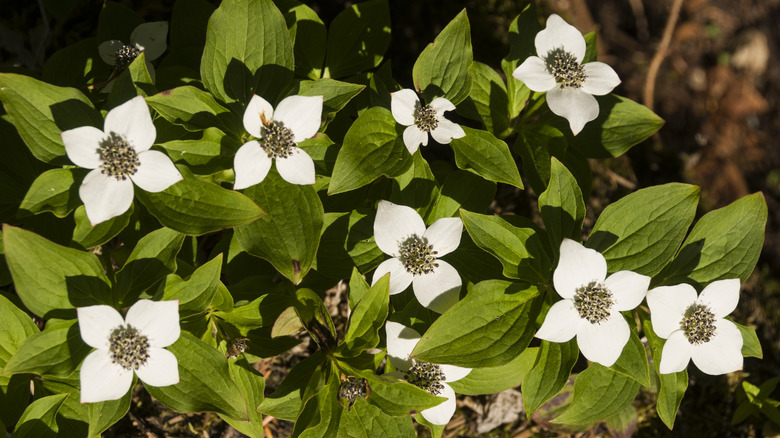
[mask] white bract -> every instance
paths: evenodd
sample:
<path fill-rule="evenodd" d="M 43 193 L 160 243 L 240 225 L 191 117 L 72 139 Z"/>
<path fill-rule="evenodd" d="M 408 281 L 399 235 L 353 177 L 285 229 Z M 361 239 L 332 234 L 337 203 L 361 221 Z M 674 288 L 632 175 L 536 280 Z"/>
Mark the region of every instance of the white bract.
<path fill-rule="evenodd" d="M 153 77 L 153 70 L 148 62 L 160 57 L 167 47 L 166 40 L 168 28 L 168 22 L 156 22 L 144 23 L 136 27 L 131 34 L 129 44 L 118 40 L 111 40 L 102 42 L 98 48 L 99 53 L 104 62 L 112 66 L 118 71 L 125 70 L 142 51 L 145 55 L 145 58 L 150 75 Z"/>
<path fill-rule="evenodd" d="M 581 63 L 586 52 L 586 43 L 581 33 L 557 15 L 553 14 L 548 18 L 546 27 L 535 36 L 535 45 L 538 56 L 530 56 L 513 72 L 513 76 L 524 83 L 528 88 L 536 92 L 546 92 L 547 104 L 552 112 L 567 119 L 574 135 L 580 132 L 586 123 L 595 119 L 599 112 L 599 105 L 593 95 L 605 95 L 612 91 L 621 81 L 613 69 L 607 64 L 600 62 Z"/>
<path fill-rule="evenodd" d="M 373 277 L 372 284 L 376 283 L 385 274 L 390 273 L 389 286 L 390 296 L 402 292 L 411 284 L 418 301 L 427 308 L 442 313 L 458 301 L 462 281 L 456 269 L 439 258 L 455 250 L 459 245 L 463 227 L 462 219 L 458 218 L 441 218 L 426 229 L 424 221 L 414 209 L 382 200 L 378 205 L 374 226 L 375 242 L 384 253 L 394 257 L 383 262 L 377 267 Z"/>
<path fill-rule="evenodd" d="M 645 297 L 650 281 L 650 277 L 628 271 L 618 271 L 607 277 L 607 264 L 605 258 L 598 252 L 569 239 L 564 239 L 560 247 L 560 259 L 553 275 L 553 282 L 556 291 L 563 299 L 552 306 L 546 316 L 544 322 L 535 336 L 541 339 L 553 342 L 567 342 L 576 335 L 579 348 L 587 359 L 608 367 L 616 362 L 630 336 L 629 326 L 620 312 L 633 309 L 639 305 Z"/>
<path fill-rule="evenodd" d="M 162 152 L 150 150 L 156 138 L 156 129 L 153 124 L 147 104 L 142 96 L 138 96 L 108 111 L 103 130 L 90 126 L 85 126 L 62 132 L 61 135 L 68 158 L 76 165 L 93 170 L 86 175 L 79 189 L 79 195 L 84 204 L 87 216 L 93 226 L 108 219 L 122 214 L 129 209 L 134 197 L 133 182 L 140 188 L 149 192 L 159 192 L 182 180 L 182 176 L 176 168 L 170 158 Z"/>
<path fill-rule="evenodd" d="M 277 170 L 282 178 L 291 184 L 314 184 L 315 180 L 314 162 L 309 155 L 296 145 L 315 135 L 320 128 L 323 105 L 323 96 L 300 96 L 296 95 L 287 97 L 278 104 L 276 110 L 262 97 L 254 95 L 246 108 L 243 118 L 243 123 L 247 132 L 260 140 L 252 140 L 241 146 L 234 157 L 235 181 L 234 189 L 238 190 L 252 186 L 264 180 L 275 159 Z"/>
<path fill-rule="evenodd" d="M 391 94 L 391 109 L 393 117 L 398 123 L 407 127 L 403 133 L 404 144 L 410 153 L 414 154 L 418 149 L 420 145 L 427 146 L 428 142 L 428 132 L 432 135 L 435 141 L 442 144 L 449 144 L 451 140 L 464 137 L 465 133 L 460 126 L 444 118 L 444 112 L 453 110 L 457 108 L 447 99 L 442 97 L 434 98 L 429 105 L 422 105 L 414 91 L 410 89 L 402 89 Z"/>
<path fill-rule="evenodd" d="M 134 371 L 145 384 L 153 386 L 167 386 L 179 383 L 178 363 L 174 354 L 164 348 L 174 343 L 180 335 L 178 300 L 156 302 L 144 299 L 137 302 L 128 310 L 125 319 L 113 308 L 106 305 L 99 305 L 77 308 L 79 328 L 81 336 L 85 343 L 96 349 L 87 356 L 80 367 L 81 403 L 92 403 L 117 399 L 126 394 L 132 383 Z"/>
<path fill-rule="evenodd" d="M 438 425 L 444 425 L 448 423 L 456 409 L 455 392 L 447 383 L 456 381 L 468 375 L 472 369 L 449 365 L 433 364 L 412 359 L 410 355 L 421 338 L 418 332 L 399 323 L 388 321 L 386 325 L 387 345 L 387 352 L 388 358 L 395 368 L 404 372 L 403 378 L 434 395 L 447 398 L 444 402 L 434 407 L 423 410 L 420 414 L 430 423 Z"/>
<path fill-rule="evenodd" d="M 724 318 L 736 308 L 739 299 L 740 279 L 728 279 L 713 282 L 704 288 L 698 297 L 693 286 L 686 284 L 658 287 L 648 291 L 647 300 L 650 311 L 652 326 L 658 336 L 667 339 L 663 347 L 660 368 L 660 374 L 680 372 L 685 369 L 691 359 L 702 372 L 712 375 L 718 375 L 736 371 L 743 367 L 743 357 L 741 351 L 743 339 L 739 330 L 734 323 Z"/>

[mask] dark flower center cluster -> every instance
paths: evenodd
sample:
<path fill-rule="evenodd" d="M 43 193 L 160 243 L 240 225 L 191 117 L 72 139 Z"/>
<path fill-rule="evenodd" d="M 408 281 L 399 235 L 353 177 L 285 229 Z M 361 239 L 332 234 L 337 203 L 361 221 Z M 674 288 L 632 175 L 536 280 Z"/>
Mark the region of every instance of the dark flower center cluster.
<path fill-rule="evenodd" d="M 339 398 L 343 400 L 347 400 L 349 408 L 356 402 L 355 401 L 361 398 L 365 398 L 368 392 L 368 385 L 366 379 L 350 376 L 341 383 L 339 390 Z"/>
<path fill-rule="evenodd" d="M 267 154 L 269 158 L 288 158 L 292 153 L 292 148 L 296 145 L 293 132 L 288 128 L 284 127 L 280 122 L 272 121 L 264 126 L 263 138 L 260 144 L 263 149 Z"/>
<path fill-rule="evenodd" d="M 436 115 L 436 111 L 429 105 L 422 106 L 418 105 L 415 109 L 414 114 L 414 122 L 421 131 L 425 132 L 429 132 L 437 128 L 439 122 Z"/>
<path fill-rule="evenodd" d="M 416 235 L 412 235 L 399 245 L 399 259 L 403 264 L 406 270 L 413 275 L 427 274 L 433 272 L 434 268 L 438 267 L 438 263 L 436 263 L 436 257 L 437 251 L 433 251 L 433 245 L 428 244 L 427 239 Z"/>
<path fill-rule="evenodd" d="M 694 303 L 686 309 L 683 320 L 681 322 L 680 326 L 685 336 L 692 345 L 697 345 L 709 342 L 715 334 L 716 330 L 715 325 L 715 316 L 708 306 L 702 304 Z"/>
<path fill-rule="evenodd" d="M 416 362 L 405 374 L 405 379 L 410 383 L 424 390 L 433 395 L 439 395 L 444 388 L 441 382 L 445 381 L 445 376 L 440 365 L 423 362 Z"/>
<path fill-rule="evenodd" d="M 124 71 L 136 58 L 141 52 L 137 47 L 129 45 L 123 45 L 120 49 L 116 51 L 114 55 L 115 63 L 115 69 L 118 71 Z"/>
<path fill-rule="evenodd" d="M 553 75 L 557 83 L 563 88 L 567 87 L 580 88 L 587 76 L 582 65 L 576 59 L 574 55 L 566 51 L 562 48 L 558 48 L 548 52 L 545 61 L 549 73 Z"/>
<path fill-rule="evenodd" d="M 102 162 L 100 166 L 103 174 L 116 178 L 118 180 L 126 180 L 128 176 L 134 175 L 140 165 L 140 161 L 134 147 L 121 135 L 111 132 L 106 139 L 101 142 L 98 151 L 99 157 Z"/>
<path fill-rule="evenodd" d="M 600 323 L 605 321 L 611 316 L 611 309 L 614 303 L 612 293 L 603 285 L 594 281 L 577 289 L 573 299 L 575 309 L 578 311 L 581 318 L 585 319 L 592 324 Z"/>
<path fill-rule="evenodd" d="M 121 326 L 114 330 L 109 339 L 109 351 L 112 362 L 121 366 L 127 370 L 136 370 L 147 362 L 149 355 L 149 343 L 147 337 L 142 335 L 134 328 L 129 326 Z"/>

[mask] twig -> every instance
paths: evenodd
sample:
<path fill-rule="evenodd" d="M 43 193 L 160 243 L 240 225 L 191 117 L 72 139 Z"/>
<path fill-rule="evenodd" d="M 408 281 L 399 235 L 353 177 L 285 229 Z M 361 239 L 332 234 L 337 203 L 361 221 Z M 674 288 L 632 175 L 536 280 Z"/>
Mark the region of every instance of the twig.
<path fill-rule="evenodd" d="M 653 100 L 656 77 L 661 64 L 666 56 L 672 36 L 675 27 L 679 17 L 679 13 L 682 5 L 682 0 L 674 0 L 670 14 L 665 27 L 661 42 L 653 58 L 649 67 L 645 83 L 643 99 L 644 105 L 653 111 Z"/>

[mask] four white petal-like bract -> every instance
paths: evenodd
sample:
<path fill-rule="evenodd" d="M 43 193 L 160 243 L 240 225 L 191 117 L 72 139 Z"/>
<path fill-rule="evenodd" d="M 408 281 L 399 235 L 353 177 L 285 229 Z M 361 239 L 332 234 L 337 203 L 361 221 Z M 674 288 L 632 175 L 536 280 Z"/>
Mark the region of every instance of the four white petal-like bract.
<path fill-rule="evenodd" d="M 428 143 L 428 134 L 429 132 L 436 142 L 443 144 L 449 144 L 453 138 L 461 138 L 466 135 L 462 128 L 444 117 L 444 112 L 451 111 L 456 107 L 447 99 L 442 97 L 434 98 L 429 105 L 423 107 L 417 95 L 412 89 L 402 89 L 391 94 L 391 107 L 392 115 L 398 123 L 407 127 L 403 133 L 404 144 L 410 153 L 414 154 L 421 144 L 425 147 Z"/>
<path fill-rule="evenodd" d="M 440 218 L 427 229 L 421 216 L 412 208 L 382 200 L 378 205 L 374 226 L 375 241 L 380 250 L 393 257 L 383 262 L 377 267 L 373 277 L 372 284 L 376 283 L 383 275 L 390 274 L 389 294 L 393 295 L 403 292 L 411 283 L 417 300 L 424 306 L 439 313 L 443 313 L 458 301 L 462 281 L 456 269 L 439 258 L 455 250 L 459 245 L 463 227 L 461 218 Z"/>
<path fill-rule="evenodd" d="M 289 96 L 280 102 L 275 111 L 269 102 L 254 94 L 247 107 L 243 117 L 243 123 L 247 132 L 260 140 L 251 140 L 240 147 L 234 158 L 235 181 L 234 190 L 240 190 L 257 184 L 265 179 L 275 159 L 277 170 L 282 178 L 290 183 L 302 185 L 315 183 L 315 172 L 314 163 L 310 156 L 296 145 L 304 140 L 313 137 L 320 128 L 323 105 L 323 96 Z"/>
<path fill-rule="evenodd" d="M 85 177 L 79 189 L 79 195 L 85 206 L 87 216 L 93 226 L 121 214 L 129 209 L 134 197 L 133 182 L 142 189 L 151 192 L 159 192 L 182 180 L 182 176 L 169 157 L 162 152 L 150 150 L 156 138 L 156 129 L 153 124 L 147 104 L 142 96 L 138 96 L 108 111 L 103 130 L 90 126 L 85 126 L 65 131 L 61 133 L 67 156 L 76 165 L 93 170 Z"/>
<path fill-rule="evenodd" d="M 395 368 L 402 371 L 411 371 L 417 362 L 409 356 L 421 338 L 420 334 L 412 328 L 406 327 L 399 323 L 391 321 L 387 321 L 385 326 L 387 338 L 387 352 L 388 358 Z M 451 365 L 433 365 L 441 371 L 443 379 L 437 382 L 441 385 L 439 393 L 433 394 L 447 398 L 441 404 L 424 410 L 420 413 L 426 420 L 437 425 L 444 425 L 448 423 L 456 409 L 455 392 L 447 383 L 457 381 L 468 375 L 472 369 Z"/>
<path fill-rule="evenodd" d="M 647 293 L 647 303 L 650 309 L 652 326 L 657 335 L 666 339 L 661 355 L 660 374 L 679 372 L 686 368 L 690 360 L 705 374 L 718 375 L 736 371 L 743 367 L 743 357 L 741 351 L 743 339 L 739 330 L 734 323 L 723 318 L 735 309 L 739 299 L 740 279 L 728 279 L 711 282 L 697 297 L 696 290 L 689 284 L 656 287 Z"/>
<path fill-rule="evenodd" d="M 581 33 L 575 28 L 564 21 L 560 16 L 553 14 L 548 17 L 546 27 L 535 36 L 535 45 L 538 56 L 530 56 L 513 72 L 513 76 L 524 83 L 532 91 L 547 92 L 547 104 L 552 112 L 567 119 L 574 135 L 578 134 L 586 123 L 595 119 L 599 112 L 599 105 L 593 95 L 605 95 L 612 91 L 621 81 L 613 69 L 607 64 L 599 62 L 582 63 L 586 50 L 586 43 Z"/>
<path fill-rule="evenodd" d="M 178 362 L 174 354 L 164 348 L 174 343 L 180 335 L 178 300 L 156 302 L 143 299 L 134 304 L 128 311 L 124 319 L 114 308 L 106 305 L 99 305 L 77 308 L 79 328 L 81 336 L 85 343 L 96 349 L 85 358 L 80 371 L 81 403 L 92 403 L 121 398 L 129 389 L 132 383 L 134 371 L 145 384 L 153 386 L 168 386 L 179 382 Z"/>
<path fill-rule="evenodd" d="M 629 326 L 620 312 L 636 308 L 643 300 L 647 292 L 650 281 L 650 277 L 629 271 L 618 271 L 607 277 L 607 264 L 605 258 L 598 252 L 570 239 L 564 239 L 560 247 L 560 257 L 558 265 L 553 274 L 553 281 L 556 292 L 564 299 L 552 305 L 535 337 L 552 342 L 566 342 L 576 336 L 578 345 L 584 356 L 589 360 L 607 366 L 613 365 L 619 357 L 630 336 Z"/>

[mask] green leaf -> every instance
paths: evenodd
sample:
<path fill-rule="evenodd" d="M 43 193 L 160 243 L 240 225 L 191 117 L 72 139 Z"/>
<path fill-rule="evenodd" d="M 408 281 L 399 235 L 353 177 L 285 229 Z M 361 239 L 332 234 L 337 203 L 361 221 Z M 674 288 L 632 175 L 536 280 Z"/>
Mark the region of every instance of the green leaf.
<path fill-rule="evenodd" d="M 349 83 L 326 78 L 310 81 L 303 81 L 298 84 L 298 90 L 291 93 L 306 96 L 317 96 L 322 95 L 324 99 L 323 106 L 323 115 L 335 113 L 344 108 L 350 100 L 360 93 L 365 87 L 364 85 Z M 358 5 L 366 4 L 362 3 Z"/>
<path fill-rule="evenodd" d="M 294 438 L 298 437 L 305 438 L 331 437 L 336 435 L 340 422 L 340 416 L 341 407 L 338 402 L 339 380 L 332 372 L 326 378 L 328 381 L 316 394 L 307 400 L 300 414 L 296 420 L 291 436 Z"/>
<path fill-rule="evenodd" d="M 310 269 L 315 259 L 323 225 L 324 210 L 319 198 L 312 186 L 291 184 L 285 181 L 275 172 L 271 172 L 261 183 L 245 189 L 243 193 L 269 214 L 255 222 L 235 228 L 236 236 L 243 247 L 251 254 L 269 261 L 283 275 L 295 284 L 299 283 Z"/>
<path fill-rule="evenodd" d="M 380 409 L 368 403 L 362 399 L 358 399 L 352 407 L 348 409 L 341 408 L 341 420 L 339 424 L 339 429 L 337 433 L 337 438 L 363 438 L 386 437 L 408 437 L 415 436 L 415 430 L 410 418 L 404 417 L 389 417 Z"/>
<path fill-rule="evenodd" d="M 354 311 L 355 306 L 364 298 L 369 291 L 370 287 L 357 268 L 353 267 L 349 282 L 348 295 L 350 307 L 350 311 Z"/>
<path fill-rule="evenodd" d="M 122 231 L 127 226 L 134 211 L 134 204 L 131 204 L 129 209 L 121 215 L 109 219 L 93 226 L 86 214 L 85 206 L 81 205 L 75 210 L 74 217 L 76 225 L 73 231 L 72 240 L 76 247 L 80 247 L 83 249 L 90 249 L 102 245 L 110 240 Z"/>
<path fill-rule="evenodd" d="M 525 218 L 515 217 L 510 219 L 521 226 L 516 226 L 508 222 L 509 217 L 502 217 L 472 213 L 461 209 L 461 216 L 468 233 L 479 247 L 491 254 L 499 260 L 503 266 L 503 273 L 506 277 L 541 284 L 547 283 L 551 272 L 551 263 L 542 241 L 545 237 L 543 232 Z"/>
<path fill-rule="evenodd" d="M 538 347 L 527 348 L 519 355 L 514 359 L 506 364 L 498 367 L 475 368 L 465 377 L 459 380 L 448 383 L 457 394 L 473 395 L 494 394 L 514 387 L 524 380 L 533 366 L 538 353 Z"/>
<path fill-rule="evenodd" d="M 551 177 L 551 157 L 555 156 L 564 162 L 568 162 L 564 158 L 568 152 L 566 139 L 562 131 L 550 125 L 548 120 L 543 117 L 533 123 L 520 126 L 518 136 L 514 146 L 515 152 L 519 154 L 522 162 L 523 173 L 536 193 L 541 193 L 546 190 L 547 185 Z M 587 188 L 583 194 L 588 193 Z"/>
<path fill-rule="evenodd" d="M 102 127 L 103 121 L 88 98 L 76 89 L 59 87 L 25 76 L 11 73 L 0 73 L 0 101 L 2 101 L 6 111 L 11 117 L 18 132 L 34 156 L 42 161 L 58 164 L 68 163 L 60 134 L 62 131 L 83 126 Z"/>
<path fill-rule="evenodd" d="M 373 239 L 373 210 L 370 216 L 364 213 L 362 211 L 355 210 L 350 213 L 325 213 L 323 230 L 317 256 L 316 271 L 336 280 L 345 278 L 351 274 L 354 265 L 360 272 L 367 272 L 375 268 L 385 259 L 385 255 L 377 246 Z"/>
<path fill-rule="evenodd" d="M 78 88 L 85 92 L 89 91 L 87 86 L 105 81 L 110 75 L 112 70 L 99 56 L 97 39 L 93 37 L 84 39 L 59 50 L 46 59 L 41 74 L 43 81 L 53 85 Z"/>
<path fill-rule="evenodd" d="M 358 355 L 363 351 L 373 348 L 380 342 L 379 331 L 383 326 L 388 313 L 389 293 L 389 277 L 387 274 L 376 282 L 357 304 L 350 315 L 349 326 L 339 353 L 346 357 L 353 357 Z"/>
<path fill-rule="evenodd" d="M 241 225 L 251 222 L 262 216 L 264 212 L 253 202 L 242 194 L 192 176 L 184 167 L 178 167 L 185 179 L 158 193 L 151 193 L 140 190 L 135 194 L 152 214 L 165 226 L 189 235 L 201 235 L 210 232 Z"/>
<path fill-rule="evenodd" d="M 599 114 L 596 119 L 586 124 L 582 131 L 575 136 L 567 136 L 570 146 L 579 149 L 589 158 L 601 158 L 618 157 L 627 152 L 630 148 L 648 138 L 662 126 L 664 121 L 648 108 L 625 97 L 610 94 L 605 96 L 598 96 Z M 559 118 L 558 126 L 567 123 L 563 118 Z M 569 133 L 568 129 L 562 131 Z"/>
<path fill-rule="evenodd" d="M 586 246 L 601 252 L 607 261 L 610 272 L 628 270 L 653 277 L 668 263 L 684 238 L 685 234 L 694 218 L 699 195 L 699 187 L 678 183 L 671 183 L 639 190 L 611 204 L 604 210 L 594 226 Z"/>
<path fill-rule="evenodd" d="M 263 423 L 262 415 L 254 409 L 262 402 L 265 385 L 265 380 L 263 376 L 249 364 L 244 358 L 229 364 L 229 370 L 232 378 L 240 390 L 247 403 L 249 421 L 238 421 L 220 414 L 225 421 L 240 432 L 253 438 L 264 438 Z"/>
<path fill-rule="evenodd" d="M 741 333 L 743 340 L 742 355 L 746 357 L 756 357 L 762 360 L 763 356 L 762 348 L 754 328 L 741 325 L 742 324 L 734 323 Z"/>
<path fill-rule="evenodd" d="M 650 380 L 649 367 L 644 346 L 635 331 L 631 329 L 629 341 L 623 348 L 621 355 L 613 366 L 610 368 L 627 376 L 633 379 L 642 385 L 648 388 L 650 387 Z"/>
<path fill-rule="evenodd" d="M 68 396 L 68 394 L 58 394 L 37 399 L 27 407 L 18 422 L 11 437 L 16 438 L 40 438 L 57 437 L 59 429 L 56 419 L 57 412 L 64 401 Z"/>
<path fill-rule="evenodd" d="M 74 169 L 51 169 L 37 176 L 18 208 L 34 214 L 50 211 L 56 216 L 61 218 L 66 216 L 82 203 L 78 194 L 78 186 L 75 182 Z"/>
<path fill-rule="evenodd" d="M 327 53 L 325 61 L 326 70 L 325 77 L 342 78 L 377 66 L 381 63 L 384 54 L 390 43 L 390 14 L 387 0 L 372 0 L 354 4 L 340 13 L 330 25 L 327 43 Z"/>
<path fill-rule="evenodd" d="M 295 76 L 317 79 L 321 76 L 324 62 L 327 39 L 327 33 L 324 23 L 310 7 L 296 0 L 279 0 L 275 2 L 284 16 L 294 49 L 295 69 Z"/>
<path fill-rule="evenodd" d="M 231 123 L 229 110 L 220 105 L 209 93 L 192 86 L 183 86 L 164 91 L 146 98 L 147 103 L 164 118 L 172 123 L 179 125 L 190 131 L 198 131 L 216 126 L 225 129 L 231 128 L 235 132 L 241 132 L 243 127 L 235 127 L 236 123 Z"/>
<path fill-rule="evenodd" d="M 315 165 L 315 171 L 317 175 L 331 175 L 337 156 L 339 147 L 324 133 L 318 133 L 313 137 L 305 140 L 297 145 L 302 149 L 311 157 Z"/>
<path fill-rule="evenodd" d="M 420 54 L 413 67 L 413 80 L 416 90 L 423 95 L 425 100 L 429 103 L 436 97 L 445 97 L 456 106 L 469 95 L 471 85 L 471 78 L 469 74 L 469 68 L 473 60 L 471 41 L 471 34 L 466 9 L 463 9 Z"/>
<path fill-rule="evenodd" d="M 218 99 L 227 103 L 236 102 L 247 103 L 254 93 L 273 103 L 279 93 L 291 78 L 294 66 L 293 59 L 293 48 L 284 18 L 271 0 L 226 0 L 214 11 L 208 22 L 206 41 L 201 64 L 201 75 L 203 83 L 207 90 Z"/>
<path fill-rule="evenodd" d="M 204 130 L 200 139 L 178 139 L 159 144 L 174 161 L 187 164 L 194 173 L 201 174 L 213 173 L 233 166 L 233 157 L 241 145 L 235 137 L 227 135 L 220 129 L 212 127 Z"/>
<path fill-rule="evenodd" d="M 486 130 L 501 138 L 506 137 L 510 133 L 507 90 L 504 81 L 498 73 L 491 67 L 475 60 L 468 69 L 472 79 L 470 92 L 466 100 L 462 102 L 458 108 L 458 112 L 468 117 L 481 121 L 484 125 Z"/>
<path fill-rule="evenodd" d="M 260 412 L 283 420 L 294 421 L 302 407 L 302 402 L 303 392 L 311 378 L 317 380 L 321 374 L 318 366 L 324 361 L 325 356 L 318 352 L 302 360 L 292 368 L 275 392 L 264 399 L 257 409 Z"/>
<path fill-rule="evenodd" d="M 535 319 L 539 311 L 538 288 L 530 285 L 498 280 L 489 280 L 474 285 L 466 296 L 435 321 L 422 337 L 411 356 L 417 359 L 433 363 L 449 364 L 472 368 L 501 366 L 509 362 L 519 355 L 527 346 L 536 330 Z"/>
<path fill-rule="evenodd" d="M 443 399 L 432 395 L 425 391 L 403 380 L 399 380 L 388 376 L 378 376 L 369 371 L 357 373 L 359 377 L 365 378 L 368 382 L 371 393 L 367 399 L 368 403 L 381 409 L 385 415 L 393 417 L 407 416 L 416 411 L 420 411 L 440 404 Z"/>
<path fill-rule="evenodd" d="M 164 283 L 162 300 L 178 300 L 180 317 L 185 318 L 205 311 L 209 306 L 218 289 L 223 257 L 221 253 L 201 266 L 186 280 L 175 274 L 168 275 Z"/>
<path fill-rule="evenodd" d="M 167 349 L 177 357 L 180 381 L 176 384 L 162 387 L 145 385 L 148 392 L 165 405 L 179 412 L 197 412 L 212 411 L 240 421 L 248 421 L 248 410 L 242 393 L 232 379 L 225 356 L 215 349 L 187 333 L 182 331 L 180 338 Z"/>
<path fill-rule="evenodd" d="M 568 238 L 579 241 L 581 234 L 583 221 L 585 214 L 585 205 L 582 192 L 575 178 L 562 163 L 553 157 L 551 164 L 551 177 L 546 190 L 539 196 L 538 203 L 540 212 L 551 243 L 554 248 L 558 247 L 563 238 Z"/>
<path fill-rule="evenodd" d="M 434 223 L 438 218 L 451 217 L 457 214 L 460 208 L 475 212 L 486 212 L 495 197 L 497 184 L 484 179 L 471 172 L 462 170 L 455 170 L 448 174 L 441 188 L 437 193 L 430 211 L 425 217 L 426 223 Z"/>
<path fill-rule="evenodd" d="M 433 199 L 438 195 L 439 189 L 435 178 L 427 162 L 422 156 L 422 152 L 418 149 L 413 155 L 413 163 L 405 172 L 393 179 L 393 185 L 389 200 L 394 203 L 411 207 L 417 211 L 421 217 L 426 217 L 429 209 L 431 208 Z"/>
<path fill-rule="evenodd" d="M 457 166 L 464 170 L 471 170 L 489 181 L 506 183 L 522 189 L 523 184 L 513 157 L 507 145 L 492 134 L 486 131 L 474 129 L 464 126 L 465 138 L 453 139 L 450 144 L 454 153 Z"/>
<path fill-rule="evenodd" d="M 133 31 L 136 27 L 144 22 L 143 18 L 134 10 L 118 2 L 106 2 L 103 7 L 100 13 L 97 31 L 98 44 L 111 40 L 119 40 L 127 44 Z"/>
<path fill-rule="evenodd" d="M 14 355 L 25 340 L 29 337 L 39 332 L 38 328 L 29 316 L 17 307 L 8 299 L 0 294 L 0 368 L 6 364 L 10 357 Z"/>
<path fill-rule="evenodd" d="M 30 373 L 40 376 L 56 376 L 65 377 L 74 372 L 91 348 L 82 341 L 76 320 L 64 320 L 52 319 L 47 322 L 45 330 L 27 337 L 16 353 L 8 360 L 3 369 L 4 374 Z"/>
<path fill-rule="evenodd" d="M 372 107 L 362 113 L 345 134 L 343 145 L 337 157 L 328 191 L 329 195 L 346 192 L 365 186 L 383 174 L 391 178 L 401 175 L 412 163 L 412 157 L 407 151 L 402 139 L 403 125 L 397 124 L 389 110 L 381 107 Z"/>
<path fill-rule="evenodd" d="M 16 291 L 27 309 L 45 319 L 56 317 L 75 317 L 75 307 L 101 303 L 110 304 L 109 282 L 97 257 L 93 254 L 58 245 L 31 232 L 22 229 L 4 225 L 2 234 L 6 261 L 14 281 Z"/>
<path fill-rule="evenodd" d="M 587 369 L 579 374 L 574 385 L 574 395 L 571 405 L 564 413 L 553 420 L 554 423 L 569 424 L 583 424 L 601 421 L 615 414 L 631 403 L 637 395 L 640 384 L 631 378 L 593 362 Z"/>
<path fill-rule="evenodd" d="M 525 408 L 527 413 L 532 413 L 562 390 L 568 380 L 572 369 L 576 363 L 579 356 L 576 340 L 572 339 L 568 342 L 558 343 L 542 340 L 535 364 L 523 380 L 521 388 Z"/>
<path fill-rule="evenodd" d="M 764 241 L 764 233 L 767 217 L 767 207 L 763 196 L 760 192 L 742 198 L 725 207 L 710 212 L 699 219 L 684 242 L 676 256 L 654 279 L 653 285 L 671 285 L 683 282 L 703 285 L 716 280 L 738 278 L 744 281 L 754 269 Z"/>
<path fill-rule="evenodd" d="M 215 9 L 215 7 L 206 0 L 178 0 L 173 4 L 173 8 L 171 13 L 170 36 L 170 50 L 172 53 L 184 50 L 190 50 L 196 52 L 199 61 L 206 42 L 206 36 L 208 20 Z"/>
<path fill-rule="evenodd" d="M 659 386 L 656 408 L 659 417 L 671 431 L 673 427 L 677 412 L 679 408 L 688 385 L 688 376 L 687 369 L 676 373 L 660 374 L 659 371 L 664 340 L 657 336 L 654 331 L 649 316 L 645 312 L 640 312 L 643 330 L 646 336 L 652 355 L 654 367 L 654 371 L 659 380 Z"/>
<path fill-rule="evenodd" d="M 107 100 L 107 109 L 111 109 L 139 95 L 144 96 L 152 95 L 156 93 L 151 75 L 149 71 L 145 58 L 145 54 L 141 52 L 126 69 L 116 79 L 111 82 L 111 90 Z"/>
<path fill-rule="evenodd" d="M 534 42 L 536 34 L 542 29 L 536 10 L 535 2 L 531 2 L 511 23 L 508 30 L 508 36 L 510 51 L 501 63 L 505 75 L 507 79 L 507 87 L 509 115 L 510 119 L 516 118 L 524 107 L 531 92 L 522 82 L 514 78 L 512 74 L 517 67 L 530 56 L 537 56 Z"/>
<path fill-rule="evenodd" d="M 132 303 L 144 291 L 154 286 L 169 274 L 176 271 L 177 266 L 176 257 L 182 246 L 185 236 L 173 230 L 166 228 L 161 228 L 146 235 L 140 239 L 121 269 L 117 272 L 115 292 L 116 296 L 126 304 Z M 134 292 L 129 298 L 127 296 L 129 292 Z"/>

